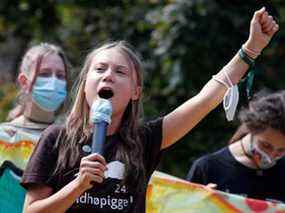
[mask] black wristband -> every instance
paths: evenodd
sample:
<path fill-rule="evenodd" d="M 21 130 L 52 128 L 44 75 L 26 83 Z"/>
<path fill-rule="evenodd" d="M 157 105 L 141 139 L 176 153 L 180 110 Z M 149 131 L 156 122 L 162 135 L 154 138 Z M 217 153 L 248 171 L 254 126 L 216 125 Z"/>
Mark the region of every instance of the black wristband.
<path fill-rule="evenodd" d="M 238 53 L 239 53 L 239 57 L 247 64 L 250 66 L 248 67 L 253 67 L 255 64 L 255 60 L 247 55 L 242 48 L 241 48 Z"/>

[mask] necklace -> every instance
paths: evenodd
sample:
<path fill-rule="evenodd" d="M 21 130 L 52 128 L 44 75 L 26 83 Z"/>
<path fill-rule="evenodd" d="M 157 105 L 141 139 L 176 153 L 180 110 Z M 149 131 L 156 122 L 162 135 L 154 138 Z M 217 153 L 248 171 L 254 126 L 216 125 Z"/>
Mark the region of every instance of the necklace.
<path fill-rule="evenodd" d="M 254 163 L 257 169 L 257 171 L 256 171 L 258 176 L 263 176 L 263 170 L 261 169 L 256 161 L 256 159 L 246 152 L 243 142 L 243 139 L 241 139 L 240 142 L 242 149 L 244 155 Z"/>

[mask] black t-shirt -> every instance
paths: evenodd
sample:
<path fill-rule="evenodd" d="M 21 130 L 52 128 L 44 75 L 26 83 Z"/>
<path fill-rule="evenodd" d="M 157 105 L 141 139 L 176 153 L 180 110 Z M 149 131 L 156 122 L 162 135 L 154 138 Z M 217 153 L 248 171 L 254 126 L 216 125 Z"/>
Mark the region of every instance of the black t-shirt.
<path fill-rule="evenodd" d="M 31 157 L 22 179 L 21 184 L 28 189 L 30 184 L 44 184 L 53 188 L 55 193 L 74 179 L 79 170 L 79 164 L 82 157 L 91 154 L 82 147 L 80 155 L 81 155 L 77 165 L 72 168 L 68 166 L 62 169 L 61 173 L 54 174 L 55 165 L 58 158 L 58 150 L 55 145 L 56 140 L 62 128 L 58 126 L 50 126 L 43 134 Z M 145 212 L 145 202 L 146 186 L 143 192 L 134 194 L 135 189 L 126 185 L 120 184 L 121 180 L 113 178 L 106 178 L 103 183 L 97 184 L 92 188 L 86 191 L 76 199 L 73 205 L 69 208 L 67 212 L 94 212 L 98 213 L 102 212 L 106 213 L 121 212 Z M 143 149 L 143 159 L 146 172 L 146 181 L 148 182 L 151 175 L 155 169 L 159 161 L 161 153 L 160 149 L 162 140 L 162 117 L 154 121 L 149 122 L 140 128 L 140 136 Z M 123 139 L 118 135 L 107 136 L 103 149 L 103 153 L 108 165 L 108 163 L 116 161 L 115 157 L 117 144 L 122 142 Z M 91 139 L 83 145 L 89 144 L 91 146 Z"/>
<path fill-rule="evenodd" d="M 266 170 L 259 170 L 248 168 L 236 160 L 231 153 L 228 147 L 226 147 L 214 153 L 202 157 L 195 161 L 187 176 L 187 180 L 205 185 L 209 183 L 213 183 L 217 184 L 217 190 L 219 190 L 252 198 L 272 201 L 272 200 L 285 202 L 285 159 L 280 159 L 274 167 Z"/>

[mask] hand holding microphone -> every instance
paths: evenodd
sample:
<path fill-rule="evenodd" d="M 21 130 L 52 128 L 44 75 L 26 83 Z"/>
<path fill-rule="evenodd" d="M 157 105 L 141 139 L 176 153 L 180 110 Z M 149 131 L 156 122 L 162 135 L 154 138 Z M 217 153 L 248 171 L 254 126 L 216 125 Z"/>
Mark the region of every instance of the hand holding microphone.
<path fill-rule="evenodd" d="M 80 165 L 79 176 L 78 175 L 79 184 L 86 189 L 93 187 L 94 182 L 101 183 L 104 179 L 104 173 L 107 169 L 107 164 L 105 160 L 103 156 L 102 158 L 103 152 L 103 146 L 106 137 L 107 127 L 111 122 L 112 106 L 111 102 L 107 99 L 98 98 L 92 105 L 90 116 L 91 114 L 90 120 L 93 125 L 93 130 L 92 143 L 91 150 L 92 154 L 82 158 Z"/>

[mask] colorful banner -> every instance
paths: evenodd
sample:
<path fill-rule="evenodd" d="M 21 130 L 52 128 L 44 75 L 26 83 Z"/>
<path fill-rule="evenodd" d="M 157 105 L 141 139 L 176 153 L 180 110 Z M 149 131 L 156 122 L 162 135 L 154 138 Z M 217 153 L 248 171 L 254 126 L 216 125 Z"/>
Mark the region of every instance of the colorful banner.
<path fill-rule="evenodd" d="M 21 213 L 24 201 L 25 195 L 25 191 L 23 187 L 19 184 L 22 173 L 26 165 L 33 150 L 35 145 L 39 139 L 42 129 L 32 129 L 17 127 L 8 123 L 0 125 L 0 213 Z"/>
<path fill-rule="evenodd" d="M 146 208 L 148 213 L 225 213 L 259 212 L 266 213 L 285 213 L 285 205 L 247 198 L 237 195 L 227 193 L 207 188 L 205 186 L 188 182 L 184 180 L 159 172 L 155 172 L 150 180 L 147 192 L 147 201 Z"/>
<path fill-rule="evenodd" d="M 6 212 L 13 213 L 18 213 L 22 212 L 23 203 L 24 203 L 25 194 L 25 190 L 19 184 L 20 179 L 20 175 L 17 169 L 11 164 L 6 161 L 1 167 L 0 172 L 0 212 L 2 213 Z"/>

